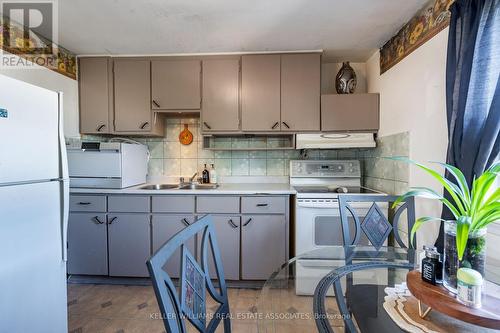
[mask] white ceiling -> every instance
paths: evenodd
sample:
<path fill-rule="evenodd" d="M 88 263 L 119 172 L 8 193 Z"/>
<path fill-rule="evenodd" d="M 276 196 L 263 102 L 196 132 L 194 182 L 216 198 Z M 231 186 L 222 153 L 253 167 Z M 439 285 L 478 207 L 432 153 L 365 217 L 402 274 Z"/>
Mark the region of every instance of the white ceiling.
<path fill-rule="evenodd" d="M 59 0 L 59 43 L 78 55 L 101 54 L 122 55 L 272 51 L 309 50 L 324 49 L 326 61 L 364 61 L 418 11 L 428 0 Z"/>

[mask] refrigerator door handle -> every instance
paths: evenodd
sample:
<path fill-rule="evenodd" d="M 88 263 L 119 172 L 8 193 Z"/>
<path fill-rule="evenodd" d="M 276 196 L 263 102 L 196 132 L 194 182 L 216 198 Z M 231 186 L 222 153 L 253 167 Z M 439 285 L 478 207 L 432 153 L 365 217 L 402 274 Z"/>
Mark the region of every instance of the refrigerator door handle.
<path fill-rule="evenodd" d="M 61 188 L 61 195 L 62 199 L 61 212 L 61 230 L 62 260 L 67 263 L 67 237 L 68 229 L 69 207 L 69 180 L 60 180 Z"/>
<path fill-rule="evenodd" d="M 59 162 L 60 172 L 59 177 L 64 180 L 69 180 L 68 163 L 66 145 L 64 134 L 63 110 L 63 93 L 59 91 L 58 96 L 58 103 L 59 107 L 58 116 L 58 130 L 59 152 Z"/>
<path fill-rule="evenodd" d="M 58 129 L 59 151 L 59 159 L 61 194 L 61 235 L 62 257 L 63 262 L 67 262 L 67 239 L 69 211 L 69 186 L 68 167 L 66 147 L 63 126 L 64 126 L 63 119 L 63 92 L 58 92 Z"/>

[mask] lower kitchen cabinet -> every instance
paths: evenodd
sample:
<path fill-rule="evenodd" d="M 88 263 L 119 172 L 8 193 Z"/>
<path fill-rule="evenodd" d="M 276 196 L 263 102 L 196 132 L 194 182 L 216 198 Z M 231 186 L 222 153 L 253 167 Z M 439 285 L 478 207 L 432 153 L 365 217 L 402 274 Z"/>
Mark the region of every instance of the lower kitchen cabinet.
<path fill-rule="evenodd" d="M 150 256 L 150 231 L 149 214 L 110 214 L 108 217 L 108 242 L 109 264 L 109 276 L 116 276 L 145 277 L 149 276 L 146 263 Z"/>
<path fill-rule="evenodd" d="M 107 235 L 106 214 L 92 213 L 71 213 L 69 216 L 68 231 L 68 274 L 108 275 Z"/>
<path fill-rule="evenodd" d="M 240 216 L 214 215 L 213 218 L 213 222 L 220 254 L 223 266 L 225 280 L 239 280 L 240 254 Z M 212 278 L 216 278 L 216 274 L 212 251 L 209 245 L 209 259 L 210 275 Z"/>
<path fill-rule="evenodd" d="M 244 215 L 242 219 L 241 243 L 242 277 L 243 280 L 265 280 L 287 260 L 286 255 L 286 235 L 287 231 L 286 226 L 286 219 L 284 215 Z"/>
<path fill-rule="evenodd" d="M 153 253 L 157 251 L 162 245 L 174 235 L 185 228 L 185 227 L 194 222 L 195 219 L 193 215 L 156 214 L 152 216 L 152 239 Z M 175 278 L 180 277 L 181 251 L 177 250 L 164 267 L 170 277 Z M 186 244 L 185 244 L 193 255 L 194 257 L 196 255 L 195 250 L 195 240 L 194 238 Z"/>

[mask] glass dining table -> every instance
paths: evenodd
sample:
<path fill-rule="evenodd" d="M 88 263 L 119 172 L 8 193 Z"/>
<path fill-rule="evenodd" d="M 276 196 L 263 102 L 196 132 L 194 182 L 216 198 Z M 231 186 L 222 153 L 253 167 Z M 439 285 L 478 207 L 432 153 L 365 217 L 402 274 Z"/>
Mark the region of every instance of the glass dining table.
<path fill-rule="evenodd" d="M 396 247 L 383 247 L 378 250 L 371 246 L 334 246 L 305 253 L 292 259 L 266 281 L 257 303 L 258 314 L 258 332 L 302 332 L 402 332 L 385 311 L 383 307 L 386 286 L 392 287 L 405 281 L 408 271 L 415 268 L 415 250 Z M 340 294 L 344 296 L 338 300 Z"/>

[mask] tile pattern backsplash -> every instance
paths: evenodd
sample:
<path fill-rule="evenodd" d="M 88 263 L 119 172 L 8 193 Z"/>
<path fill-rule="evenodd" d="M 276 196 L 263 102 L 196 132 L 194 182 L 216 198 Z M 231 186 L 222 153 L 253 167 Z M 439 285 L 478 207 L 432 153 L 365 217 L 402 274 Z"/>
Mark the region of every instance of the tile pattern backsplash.
<path fill-rule="evenodd" d="M 149 164 L 149 176 L 188 177 L 203 170 L 204 164 L 215 164 L 219 176 L 289 176 L 289 160 L 300 158 L 300 150 L 273 150 L 271 148 L 283 146 L 285 139 L 273 137 L 265 138 L 246 138 L 242 137 L 228 138 L 216 138 L 215 146 L 222 148 L 262 148 L 267 147 L 271 150 L 226 151 L 222 150 L 218 151 L 203 149 L 199 118 L 166 118 L 165 137 L 159 138 L 129 137 L 148 145 L 151 156 Z M 408 187 L 408 165 L 404 163 L 381 159 L 386 156 L 409 156 L 409 136 L 407 132 L 389 136 L 377 139 L 378 148 L 371 149 L 307 150 L 308 159 L 358 159 L 362 161 L 365 186 L 386 192 L 391 194 L 400 193 Z M 193 143 L 186 145 L 179 144 L 178 136 L 185 124 L 188 124 L 194 138 Z M 107 140 L 107 138 L 98 136 L 83 135 L 81 140 Z"/>
<path fill-rule="evenodd" d="M 218 151 L 203 149 L 202 135 L 200 131 L 199 118 L 166 118 L 165 137 L 160 138 L 128 137 L 148 145 L 151 156 L 149 167 L 149 176 L 183 177 L 190 176 L 196 172 L 201 172 L 205 163 L 209 164 L 214 163 L 219 176 L 289 176 L 289 160 L 300 158 L 300 150 L 271 150 L 275 147 L 283 146 L 286 139 L 282 139 L 274 137 L 266 138 L 218 138 L 216 144 L 219 147 L 245 148 L 249 147 L 262 148 L 266 147 L 272 149 L 270 150 L 226 151 L 222 150 Z M 308 158 L 313 159 L 359 158 L 360 150 L 356 149 L 344 149 L 342 150 L 308 150 Z M 178 136 L 185 124 L 189 124 L 189 130 L 193 133 L 194 141 L 189 145 L 181 145 Z M 82 135 L 82 140 L 93 141 L 105 141 L 106 137 L 91 135 Z"/>
<path fill-rule="evenodd" d="M 362 161 L 364 173 L 364 186 L 382 191 L 389 194 L 402 194 L 408 189 L 409 175 L 409 164 L 405 162 L 386 159 L 383 157 L 391 157 L 398 156 L 409 157 L 409 133 L 405 132 L 377 138 L 377 147 L 373 149 L 360 150 L 359 157 Z"/>

